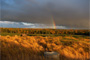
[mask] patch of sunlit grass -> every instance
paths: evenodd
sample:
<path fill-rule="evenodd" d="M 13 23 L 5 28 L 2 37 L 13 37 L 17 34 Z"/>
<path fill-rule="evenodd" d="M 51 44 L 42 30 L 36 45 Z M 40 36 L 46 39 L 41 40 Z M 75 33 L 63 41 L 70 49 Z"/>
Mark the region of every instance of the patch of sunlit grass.
<path fill-rule="evenodd" d="M 67 59 L 69 60 L 74 59 L 78 59 L 83 60 L 90 59 L 89 55 L 89 51 L 90 43 L 87 41 L 89 41 L 88 38 L 83 38 L 83 37 L 78 39 L 78 38 L 67 36 L 50 37 L 34 36 L 23 36 L 25 37 L 14 35 L 16 36 L 11 36 L 7 35 L 9 36 L 0 36 L 1 48 L 2 46 L 1 51 L 1 56 L 2 60 L 45 60 L 44 57 L 43 53 L 46 51 L 56 51 L 60 53 L 60 59 L 63 60 Z M 76 40 L 78 41 L 75 41 Z"/>

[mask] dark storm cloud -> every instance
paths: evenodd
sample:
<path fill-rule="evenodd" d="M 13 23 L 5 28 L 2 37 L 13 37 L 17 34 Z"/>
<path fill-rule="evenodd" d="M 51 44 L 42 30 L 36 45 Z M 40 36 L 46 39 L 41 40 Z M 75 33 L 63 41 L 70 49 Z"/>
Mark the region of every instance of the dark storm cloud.
<path fill-rule="evenodd" d="M 2 16 L 1 20 L 16 21 L 21 21 L 25 22 L 38 23 L 50 24 L 52 22 L 51 18 L 52 19 L 51 17 L 53 17 L 57 25 L 60 25 L 72 27 L 87 28 L 89 27 L 89 3 L 90 1 L 88 0 L 1 0 L 2 11 L 1 11 L 2 13 L 1 18 Z"/>

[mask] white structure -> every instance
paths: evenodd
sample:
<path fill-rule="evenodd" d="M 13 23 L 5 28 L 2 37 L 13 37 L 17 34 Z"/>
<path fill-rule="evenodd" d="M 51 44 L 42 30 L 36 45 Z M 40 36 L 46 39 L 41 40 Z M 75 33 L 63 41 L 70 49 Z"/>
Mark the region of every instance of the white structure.
<path fill-rule="evenodd" d="M 59 56 L 60 54 L 56 52 L 44 52 L 44 56 L 46 60 L 59 60 Z"/>

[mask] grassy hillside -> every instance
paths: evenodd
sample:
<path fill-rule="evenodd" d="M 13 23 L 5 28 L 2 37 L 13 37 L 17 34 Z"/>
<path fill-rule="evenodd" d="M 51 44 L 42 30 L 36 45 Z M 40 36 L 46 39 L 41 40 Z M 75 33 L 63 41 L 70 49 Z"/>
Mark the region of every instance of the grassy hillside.
<path fill-rule="evenodd" d="M 90 43 L 90 37 L 88 36 L 80 36 L 74 35 L 76 36 L 71 35 L 59 36 L 52 36 L 54 37 L 49 36 L 45 37 L 41 36 L 20 36 L 14 35 L 16 36 L 12 36 L 6 35 L 8 36 L 0 36 L 0 40 L 1 44 L 0 48 L 1 50 L 1 56 L 2 60 L 45 60 L 44 56 L 44 52 L 47 51 L 55 51 L 59 53 L 60 53 L 60 60 L 74 60 L 72 59 L 77 60 L 77 59 L 80 60 L 89 60 L 90 58 L 89 54 L 90 50 L 89 51 Z"/>

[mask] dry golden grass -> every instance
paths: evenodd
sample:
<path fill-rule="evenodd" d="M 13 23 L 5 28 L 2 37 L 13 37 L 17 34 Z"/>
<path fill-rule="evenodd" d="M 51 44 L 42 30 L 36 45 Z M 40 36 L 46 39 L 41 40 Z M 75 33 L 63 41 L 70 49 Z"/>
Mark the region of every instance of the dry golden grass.
<path fill-rule="evenodd" d="M 90 59 L 89 52 L 90 51 L 89 48 L 90 45 L 89 38 L 82 38 L 84 37 L 80 38 L 77 38 L 68 36 L 62 37 L 63 36 L 54 37 L 50 37 L 34 36 L 23 36 L 23 37 L 15 35 L 16 36 L 11 36 L 7 35 L 9 36 L 0 36 L 1 48 L 0 46 L 1 52 L 1 60 L 45 60 L 44 56 L 44 52 L 47 51 L 55 51 L 59 53 L 60 53 L 60 60 L 74 60 L 72 59 L 77 60 L 86 60 Z"/>

